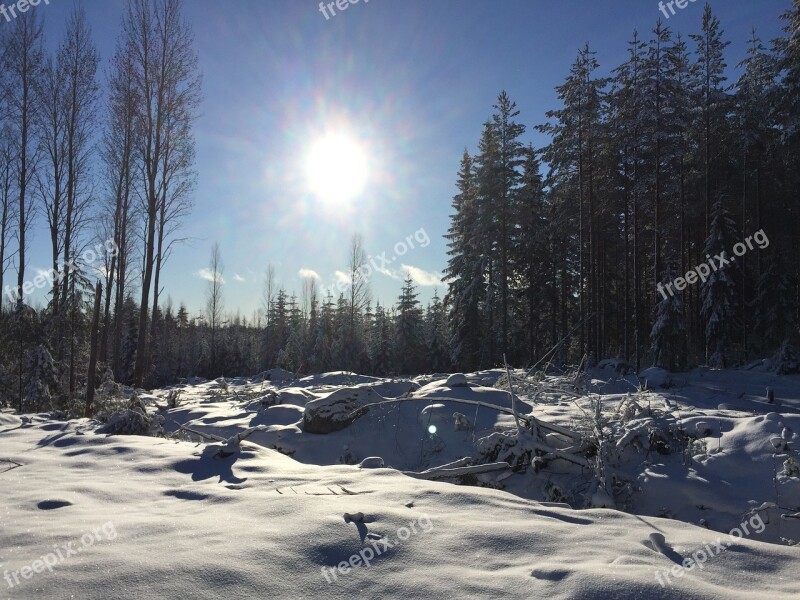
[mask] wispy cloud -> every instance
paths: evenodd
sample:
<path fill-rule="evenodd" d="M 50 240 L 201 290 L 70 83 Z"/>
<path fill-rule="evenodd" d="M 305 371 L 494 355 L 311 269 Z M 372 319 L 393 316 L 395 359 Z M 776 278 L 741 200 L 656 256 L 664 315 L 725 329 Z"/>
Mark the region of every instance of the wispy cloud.
<path fill-rule="evenodd" d="M 209 268 L 204 268 L 199 270 L 196 274 L 199 278 L 203 279 L 210 282 L 213 282 L 215 278 L 213 273 Z M 217 275 L 218 281 L 221 283 L 225 283 L 224 279 L 221 275 Z"/>
<path fill-rule="evenodd" d="M 335 273 L 335 278 L 336 276 L 337 283 L 345 284 L 349 284 L 350 282 L 350 278 L 349 274 L 339 270 L 338 269 Z"/>
<path fill-rule="evenodd" d="M 233 279 L 236 281 L 241 283 L 246 282 L 246 279 L 237 273 L 235 273 Z"/>
<path fill-rule="evenodd" d="M 385 267 L 381 267 L 376 269 L 378 273 L 380 273 L 386 276 L 396 280 L 403 280 L 402 273 L 398 271 L 393 271 L 390 269 Z"/>
<path fill-rule="evenodd" d="M 309 278 L 319 280 L 320 278 L 319 274 L 315 270 L 305 268 L 301 268 L 298 272 L 299 276 L 303 278 Z"/>
<path fill-rule="evenodd" d="M 402 264 L 401 266 L 403 270 L 407 272 L 415 283 L 421 286 L 429 287 L 442 285 L 441 277 L 439 274 L 425 271 L 422 269 L 409 265 Z"/>

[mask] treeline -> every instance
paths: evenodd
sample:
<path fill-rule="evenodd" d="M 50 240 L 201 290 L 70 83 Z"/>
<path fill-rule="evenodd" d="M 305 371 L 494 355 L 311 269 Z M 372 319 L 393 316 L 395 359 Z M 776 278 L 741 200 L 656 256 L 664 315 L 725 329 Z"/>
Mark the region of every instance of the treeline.
<path fill-rule="evenodd" d="M 727 81 L 726 48 L 729 44 L 719 21 L 706 4 L 699 32 L 685 40 L 660 22 L 646 37 L 634 32 L 628 44 L 627 60 L 603 78 L 597 58 L 588 45 L 581 49 L 558 93 L 562 107 L 547 113 L 547 122 L 535 128 L 551 139 L 546 147 L 535 149 L 523 143 L 525 131 L 514 102 L 503 91 L 484 129 L 475 155 L 465 151 L 459 172 L 449 242 L 447 306 L 453 334 L 453 360 L 462 370 L 496 365 L 505 353 L 514 364 L 531 364 L 555 347 L 554 362 L 620 357 L 637 366 L 650 363 L 677 370 L 696 363 L 723 367 L 779 351 L 783 368 L 796 368 L 800 207 L 800 0 L 783 15 L 785 36 L 767 45 L 754 30 L 736 81 Z M 660 291 L 699 265 L 724 252 L 730 261 L 735 245 L 762 230 L 770 245 L 753 249 L 705 278 Z"/>
<path fill-rule="evenodd" d="M 239 314 L 224 314 L 224 272 L 218 247 L 214 248 L 210 262 L 206 309 L 203 315 L 191 317 L 183 304 L 176 312 L 170 304 L 157 314 L 153 348 L 156 357 L 150 376 L 151 385 L 162 385 L 195 375 L 207 378 L 257 373 L 274 366 L 299 374 L 343 370 L 380 375 L 444 372 L 452 366 L 449 351 L 450 340 L 446 309 L 437 292 L 425 308 L 419 300 L 416 288 L 410 276 L 404 281 L 396 302 L 390 306 L 372 303 L 367 282 L 359 273 L 367 257 L 357 236 L 353 243 L 351 277 L 355 284 L 335 297 L 330 293 L 320 296 L 314 279 L 305 279 L 300 297 L 276 285 L 273 271 L 268 269 L 261 308 L 248 320 Z M 125 366 L 124 381 L 132 378 L 134 339 L 122 344 L 130 350 L 123 360 Z M 135 336 L 135 309 L 131 305 L 130 336 Z"/>

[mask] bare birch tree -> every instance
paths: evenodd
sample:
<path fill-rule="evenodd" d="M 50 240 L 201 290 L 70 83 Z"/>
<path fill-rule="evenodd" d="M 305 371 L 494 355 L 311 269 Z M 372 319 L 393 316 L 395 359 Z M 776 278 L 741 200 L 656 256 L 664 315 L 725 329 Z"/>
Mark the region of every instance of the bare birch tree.
<path fill-rule="evenodd" d="M 16 216 L 16 207 L 14 195 L 14 155 L 10 127 L 5 123 L 0 128 L 0 310 L 2 309 L 5 293 L 4 279 L 6 271 L 15 254 L 9 253 L 8 244 L 11 233 L 11 229 Z"/>
<path fill-rule="evenodd" d="M 117 251 L 107 266 L 106 293 L 100 352 L 100 361 L 107 361 L 111 296 L 114 287 L 114 329 L 111 345 L 114 372 L 119 381 L 123 379 L 121 355 L 124 303 L 128 291 L 129 267 L 134 247 L 132 240 L 136 217 L 134 202 L 137 194 L 135 172 L 140 144 L 137 138 L 140 132 L 136 125 L 136 111 L 139 100 L 132 76 L 132 61 L 123 44 L 119 44 L 113 59 L 109 80 L 108 119 L 102 145 L 105 184 L 107 189 L 106 219 L 110 222 L 107 226 L 113 236 Z"/>
<path fill-rule="evenodd" d="M 216 367 L 217 335 L 219 329 L 222 323 L 222 318 L 224 307 L 224 300 L 222 294 L 222 287 L 224 283 L 223 274 L 224 267 L 222 261 L 218 242 L 212 248 L 211 259 L 209 265 L 209 281 L 207 293 L 207 302 L 206 309 L 210 333 L 210 366 L 211 372 L 215 372 Z"/>
<path fill-rule="evenodd" d="M 2 58 L 6 75 L 3 92 L 6 101 L 7 119 L 10 129 L 16 192 L 17 220 L 16 237 L 18 242 L 17 257 L 17 289 L 16 294 L 17 308 L 21 310 L 23 302 L 23 286 L 25 279 L 27 242 L 26 235 L 32 225 L 33 199 L 33 182 L 39 157 L 36 115 L 37 97 L 43 62 L 43 30 L 41 20 L 33 10 L 19 15 L 15 20 L 7 36 Z"/>
<path fill-rule="evenodd" d="M 94 148 L 95 115 L 99 90 L 96 79 L 99 58 L 82 5 L 77 5 L 68 18 L 65 38 L 57 53 L 56 66 L 63 85 L 63 118 L 65 185 L 65 201 L 63 219 L 63 261 L 65 265 L 79 253 L 81 243 L 86 241 L 82 236 L 87 220 L 93 189 L 91 166 Z M 69 269 L 64 269 L 61 298 L 66 299 L 72 286 Z"/>
<path fill-rule="evenodd" d="M 193 158 L 193 142 L 191 128 L 199 104 L 201 83 L 191 29 L 182 16 L 183 0 L 129 0 L 123 23 L 123 37 L 132 60 L 132 78 L 138 97 L 136 121 L 141 131 L 141 169 L 144 229 L 144 248 L 140 311 L 134 377 L 134 384 L 142 386 L 149 361 L 149 335 L 148 318 L 150 295 L 157 263 L 163 259 L 163 238 L 159 224 L 165 222 L 166 200 L 181 197 L 178 192 L 191 174 L 191 165 L 176 157 L 177 149 L 181 149 L 190 162 Z"/>
<path fill-rule="evenodd" d="M 265 272 L 265 279 L 262 294 L 262 311 L 265 318 L 265 327 L 269 327 L 271 320 L 273 302 L 274 302 L 276 290 L 276 284 L 275 269 L 273 265 L 269 263 Z"/>

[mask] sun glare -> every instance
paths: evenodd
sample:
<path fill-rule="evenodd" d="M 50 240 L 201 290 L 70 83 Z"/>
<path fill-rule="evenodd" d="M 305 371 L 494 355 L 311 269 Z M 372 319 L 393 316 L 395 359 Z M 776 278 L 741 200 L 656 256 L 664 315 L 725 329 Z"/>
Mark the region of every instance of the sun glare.
<path fill-rule="evenodd" d="M 363 150 L 356 141 L 343 134 L 330 134 L 317 140 L 312 147 L 307 164 L 307 179 L 312 190 L 319 198 L 327 202 L 341 203 L 352 200 L 363 191 L 368 173 L 366 157 Z"/>

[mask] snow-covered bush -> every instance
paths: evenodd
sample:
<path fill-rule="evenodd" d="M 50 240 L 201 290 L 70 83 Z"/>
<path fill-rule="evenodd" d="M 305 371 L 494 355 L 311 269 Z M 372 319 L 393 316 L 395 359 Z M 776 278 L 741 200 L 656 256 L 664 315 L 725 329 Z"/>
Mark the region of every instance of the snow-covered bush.
<path fill-rule="evenodd" d="M 179 407 L 181 402 L 181 391 L 177 389 L 173 389 L 168 392 L 167 399 L 167 409 L 174 409 Z"/>
<path fill-rule="evenodd" d="M 281 404 L 281 398 L 274 390 L 270 390 L 259 399 L 259 403 L 262 408 L 266 408 L 277 405 Z"/>
<path fill-rule="evenodd" d="M 55 393 L 58 381 L 58 369 L 55 361 L 45 346 L 39 345 L 27 354 L 27 371 L 29 378 L 24 391 L 23 409 L 32 412 L 55 408 Z"/>
<path fill-rule="evenodd" d="M 772 359 L 772 367 L 774 372 L 779 375 L 797 374 L 800 373 L 800 351 L 791 343 L 786 339 Z"/>
<path fill-rule="evenodd" d="M 473 425 L 467 417 L 463 414 L 458 412 L 454 412 L 453 416 L 455 421 L 454 426 L 454 431 L 468 431 L 472 429 Z"/>
<path fill-rule="evenodd" d="M 164 417 L 160 415 L 148 415 L 145 404 L 135 394 L 131 399 L 127 408 L 114 412 L 108 416 L 106 423 L 98 429 L 98 433 L 103 433 L 111 435 L 126 435 L 159 436 L 163 435 L 163 429 Z"/>
<path fill-rule="evenodd" d="M 672 387 L 673 383 L 670 373 L 665 369 L 654 366 L 643 370 L 639 373 L 638 377 L 640 381 L 644 382 L 647 388 L 653 390 L 658 388 L 665 389 Z"/>
<path fill-rule="evenodd" d="M 120 395 L 121 393 L 121 385 L 115 381 L 113 373 L 110 369 L 106 369 L 104 373 L 103 378 L 99 386 L 98 385 L 95 401 L 102 398 L 107 398 Z"/>
<path fill-rule="evenodd" d="M 518 440 L 516 431 L 504 433 L 496 432 L 480 439 L 476 443 L 475 463 L 482 464 L 496 462 L 506 462 L 514 468 L 522 468 L 531 464 L 532 450 L 525 448 Z"/>
<path fill-rule="evenodd" d="M 800 464 L 793 457 L 789 457 L 783 464 L 784 469 L 779 475 L 780 477 L 787 478 L 796 477 L 800 477 Z"/>
<path fill-rule="evenodd" d="M 112 414 L 118 411 L 125 410 L 128 406 L 129 401 L 123 394 L 122 386 L 113 380 L 113 374 L 110 370 L 106 370 L 103 376 L 103 379 L 97 389 L 94 402 L 94 418 L 103 423 L 107 422 Z"/>
<path fill-rule="evenodd" d="M 568 496 L 560 486 L 549 480 L 545 485 L 544 491 L 546 492 L 545 501 L 555 503 L 564 503 L 569 504 L 568 500 Z"/>

